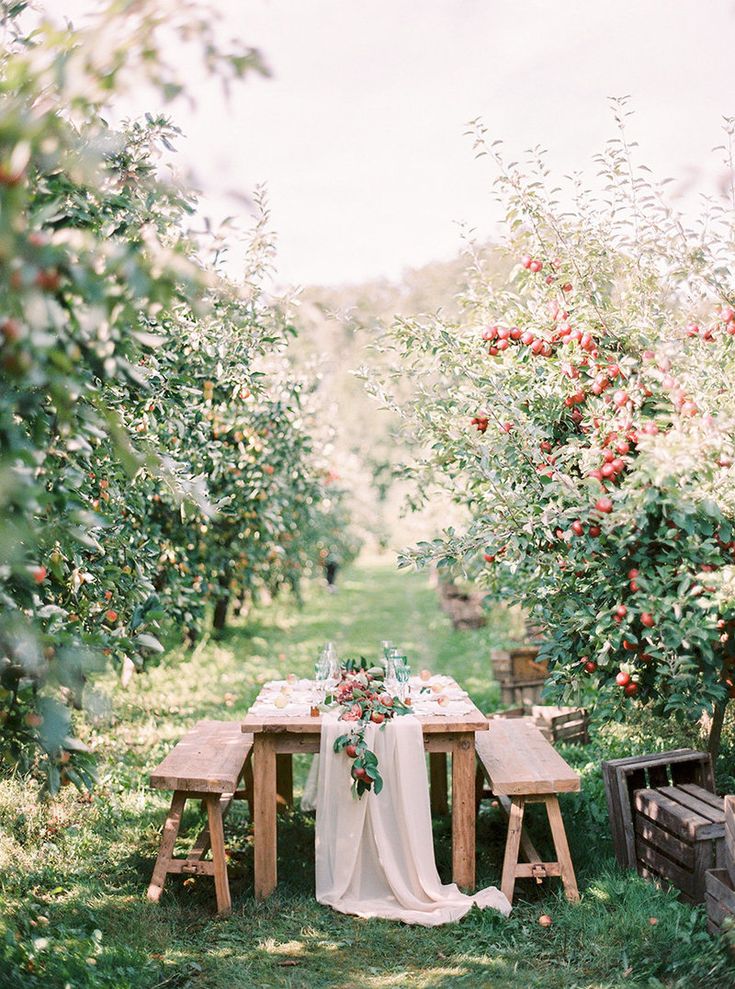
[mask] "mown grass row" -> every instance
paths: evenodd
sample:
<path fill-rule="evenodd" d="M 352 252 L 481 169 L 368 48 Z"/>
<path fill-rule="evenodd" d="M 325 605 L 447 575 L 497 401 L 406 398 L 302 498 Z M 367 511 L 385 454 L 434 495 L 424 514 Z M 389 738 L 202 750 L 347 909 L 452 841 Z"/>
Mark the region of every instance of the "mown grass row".
<path fill-rule="evenodd" d="M 457 925 L 432 930 L 346 917 L 319 906 L 313 899 L 313 818 L 295 812 L 279 822 L 279 892 L 262 906 L 252 899 L 252 835 L 245 809 L 237 805 L 228 821 L 234 912 L 227 920 L 214 919 L 212 885 L 205 879 L 171 880 L 158 908 L 144 900 L 167 796 L 147 789 L 146 774 L 188 725 L 201 717 L 237 718 L 244 713 L 264 680 L 290 672 L 309 673 L 321 642 L 335 638 L 343 653 L 371 655 L 386 636 L 403 645 L 414 664 L 455 674 L 482 707 L 491 711 L 500 699 L 488 663 L 489 646 L 508 635 L 507 623 L 496 614 L 485 631 L 455 632 L 437 607 L 435 593 L 422 576 L 398 574 L 387 561 L 364 561 L 345 574 L 336 596 L 313 586 L 302 609 L 289 599 L 258 610 L 219 641 L 205 643 L 191 656 L 174 656 L 123 690 L 108 682 L 96 701 L 97 717 L 86 735 L 100 757 L 100 785 L 91 799 L 66 788 L 60 799 L 46 806 L 38 802 L 33 787 L 17 781 L 0 784 L 0 986 L 20 989 L 109 987 L 113 989 L 253 989 L 278 986 L 294 989 L 410 987 L 414 989 L 492 985 L 496 989 L 611 989 L 618 986 L 689 987 L 735 986 L 735 970 L 724 949 L 707 935 L 702 909 L 693 910 L 639 877 L 618 871 L 612 859 L 599 765 L 601 755 L 669 744 L 673 738 L 653 737 L 651 725 L 635 733 L 609 728 L 589 746 L 565 752 L 584 775 L 583 793 L 564 798 L 564 812 L 583 897 L 581 905 L 568 906 L 552 881 L 540 890 L 524 883 L 510 920 L 475 911 Z M 484 806 L 478 826 L 478 877 L 481 884 L 498 883 L 505 830 L 497 810 Z M 437 860 L 444 879 L 450 879 L 450 823 L 435 821 Z M 546 836 L 537 817 L 532 830 L 543 850 Z M 540 912 L 553 916 L 550 929 L 538 925 Z M 306 760 L 297 763 L 297 787 L 307 770 Z M 194 808 L 187 817 L 194 828 L 201 825 Z"/>

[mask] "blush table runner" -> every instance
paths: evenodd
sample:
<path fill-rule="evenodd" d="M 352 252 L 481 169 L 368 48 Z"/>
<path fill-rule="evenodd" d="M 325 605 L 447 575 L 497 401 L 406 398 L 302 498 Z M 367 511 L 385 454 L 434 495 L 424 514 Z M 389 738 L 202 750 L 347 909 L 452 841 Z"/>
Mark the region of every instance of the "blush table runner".
<path fill-rule="evenodd" d="M 316 900 L 346 914 L 395 920 L 410 924 L 434 926 L 459 920 L 475 905 L 510 914 L 511 904 L 495 886 L 467 895 L 454 884 L 442 884 L 435 865 L 428 782 L 422 728 L 417 716 L 399 716 L 382 726 L 369 725 L 366 734 L 366 743 L 376 754 L 384 784 L 381 794 L 367 792 L 359 799 L 351 793 L 350 758 L 333 750 L 334 740 L 348 728 L 335 714 L 326 715 L 322 724 L 316 822 Z"/>

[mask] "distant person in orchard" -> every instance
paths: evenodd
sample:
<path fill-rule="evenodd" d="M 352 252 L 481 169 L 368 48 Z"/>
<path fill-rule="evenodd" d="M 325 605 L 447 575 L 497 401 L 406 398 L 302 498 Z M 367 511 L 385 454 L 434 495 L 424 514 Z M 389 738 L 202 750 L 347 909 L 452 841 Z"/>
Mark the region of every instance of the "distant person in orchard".
<path fill-rule="evenodd" d="M 335 593 L 337 589 L 336 586 L 336 578 L 340 563 L 339 558 L 333 550 L 322 550 L 321 554 L 328 590 L 331 593 Z"/>

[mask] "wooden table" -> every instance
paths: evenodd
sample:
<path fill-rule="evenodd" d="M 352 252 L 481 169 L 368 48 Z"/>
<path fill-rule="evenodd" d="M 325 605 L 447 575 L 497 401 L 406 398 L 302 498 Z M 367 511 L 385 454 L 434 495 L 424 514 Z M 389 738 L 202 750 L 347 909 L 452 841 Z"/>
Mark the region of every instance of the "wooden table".
<path fill-rule="evenodd" d="M 322 717 L 291 717 L 280 714 L 257 715 L 249 711 L 242 725 L 242 732 L 253 733 L 254 844 L 255 895 L 257 899 L 266 899 L 277 885 L 277 801 L 290 803 L 292 799 L 292 755 L 319 752 Z M 418 715 L 423 730 L 425 749 L 431 755 L 432 811 L 446 810 L 446 755 L 451 753 L 452 783 L 452 880 L 467 891 L 473 890 L 475 883 L 475 732 L 488 730 L 488 720 L 473 704 L 472 710 L 463 715 L 441 716 Z"/>

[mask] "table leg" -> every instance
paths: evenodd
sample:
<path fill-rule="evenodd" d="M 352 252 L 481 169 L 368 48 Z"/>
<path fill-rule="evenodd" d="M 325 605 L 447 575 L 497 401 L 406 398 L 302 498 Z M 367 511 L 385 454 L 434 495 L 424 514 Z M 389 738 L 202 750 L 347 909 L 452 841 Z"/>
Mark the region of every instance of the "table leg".
<path fill-rule="evenodd" d="M 266 732 L 256 732 L 254 736 L 253 757 L 254 803 L 254 882 L 256 899 L 263 900 L 273 892 L 277 883 L 277 831 L 276 808 L 276 755 L 274 741 Z"/>
<path fill-rule="evenodd" d="M 456 884 L 467 891 L 474 891 L 475 879 L 475 839 L 476 825 L 475 802 L 475 763 L 474 732 L 461 732 L 455 738 L 452 750 L 452 805 L 453 879 Z"/>
<path fill-rule="evenodd" d="M 430 789 L 431 811 L 432 815 L 440 816 L 448 814 L 447 762 L 447 752 L 431 752 L 429 756 L 430 770 Z"/>
<path fill-rule="evenodd" d="M 276 757 L 276 776 L 278 811 L 293 807 L 293 758 L 291 753 L 279 753 Z"/>

